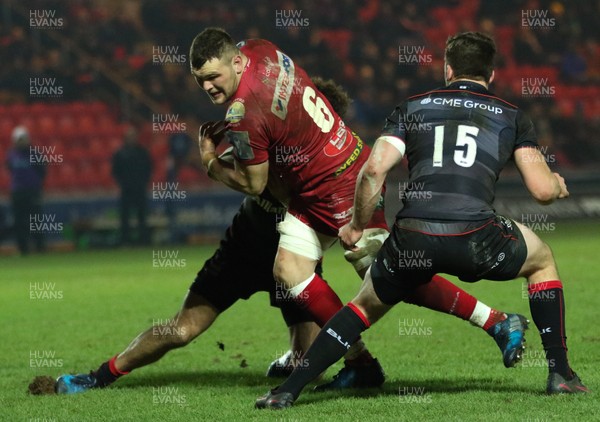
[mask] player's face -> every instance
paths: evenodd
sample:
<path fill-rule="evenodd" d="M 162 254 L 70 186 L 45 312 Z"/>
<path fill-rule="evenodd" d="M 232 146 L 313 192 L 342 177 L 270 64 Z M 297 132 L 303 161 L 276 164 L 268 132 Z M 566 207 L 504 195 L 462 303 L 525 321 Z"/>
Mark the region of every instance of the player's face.
<path fill-rule="evenodd" d="M 192 72 L 198 84 L 208 95 L 214 104 L 224 104 L 234 95 L 237 89 L 238 83 L 235 70 L 231 60 L 227 60 L 214 58 L 207 62 L 199 69 L 192 69 Z"/>

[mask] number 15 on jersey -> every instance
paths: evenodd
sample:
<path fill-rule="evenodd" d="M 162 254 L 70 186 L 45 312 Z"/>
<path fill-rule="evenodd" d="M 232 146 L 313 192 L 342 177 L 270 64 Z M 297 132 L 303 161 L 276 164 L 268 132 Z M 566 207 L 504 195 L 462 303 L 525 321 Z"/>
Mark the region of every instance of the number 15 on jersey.
<path fill-rule="evenodd" d="M 464 148 L 455 149 L 454 156 L 454 162 L 461 167 L 471 167 L 475 162 L 477 151 L 477 143 L 475 138 L 479 132 L 479 128 L 474 126 L 464 125 L 458 125 L 455 146 Z M 433 156 L 433 167 L 443 167 L 443 162 L 444 132 L 445 128 L 443 124 L 435 127 L 434 149 Z"/>

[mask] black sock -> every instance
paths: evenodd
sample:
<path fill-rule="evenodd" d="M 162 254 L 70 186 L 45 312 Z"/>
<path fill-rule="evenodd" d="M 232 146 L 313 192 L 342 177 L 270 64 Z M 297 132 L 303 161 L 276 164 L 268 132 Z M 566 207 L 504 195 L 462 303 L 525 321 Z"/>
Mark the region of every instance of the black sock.
<path fill-rule="evenodd" d="M 119 371 L 115 366 L 115 362 L 118 355 L 116 355 L 108 361 L 102 363 L 100 367 L 96 371 L 92 371 L 92 375 L 96 378 L 97 382 L 96 387 L 102 388 L 107 386 L 115 382 L 119 378 L 123 375 L 127 374 L 130 372 Z"/>
<path fill-rule="evenodd" d="M 362 331 L 369 327 L 350 306 L 345 306 L 339 311 L 325 324 L 313 343 L 302 358 L 303 365 L 298 366 L 284 383 L 277 388 L 277 393 L 290 392 L 297 399 L 304 386 L 314 379 L 326 369 L 345 355 L 351 344 L 358 340 Z"/>
<path fill-rule="evenodd" d="M 97 387 L 102 388 L 107 386 L 111 384 L 119 378 L 110 372 L 108 360 L 107 362 L 102 363 L 100 367 L 95 371 L 92 372 L 97 381 Z"/>
<path fill-rule="evenodd" d="M 561 281 L 550 281 L 548 282 L 535 284 L 529 287 L 529 301 L 532 317 L 539 331 L 548 362 L 548 367 L 550 372 L 556 372 L 567 379 L 569 379 L 573 376 L 567 358 L 566 334 L 565 325 L 565 312 L 564 299 Z"/>

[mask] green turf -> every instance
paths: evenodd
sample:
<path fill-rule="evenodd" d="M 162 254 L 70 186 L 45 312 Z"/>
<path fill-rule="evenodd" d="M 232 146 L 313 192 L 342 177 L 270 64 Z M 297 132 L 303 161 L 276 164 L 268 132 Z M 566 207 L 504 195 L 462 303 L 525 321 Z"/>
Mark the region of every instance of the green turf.
<path fill-rule="evenodd" d="M 528 332 L 528 356 L 520 368 L 504 369 L 496 344 L 482 331 L 452 317 L 401 303 L 363 336 L 371 350 L 382 361 L 388 380 L 381 391 L 316 394 L 306 390 L 293 409 L 279 412 L 253 410 L 254 399 L 277 383 L 264 377 L 265 369 L 276 355 L 287 349 L 287 332 L 277 310 L 269 307 L 266 293 L 237 304 L 217 321 L 211 329 L 187 347 L 172 352 L 156 364 L 138 370 L 116 383 L 112 388 L 74 396 L 29 396 L 26 387 L 34 376 L 88 371 L 124 348 L 135 335 L 152 324 L 153 319 L 169 319 L 178 308 L 192 278 L 214 248 L 206 247 L 169 248 L 187 261 L 185 268 L 155 268 L 152 264 L 152 249 L 99 251 L 0 258 L 1 290 L 2 352 L 0 356 L 0 419 L 11 421 L 107 421 L 120 420 L 143 421 L 207 420 L 218 421 L 257 420 L 301 421 L 332 420 L 458 420 L 540 421 L 551 420 L 600 420 L 596 395 L 549 397 L 543 395 L 546 377 L 539 336 L 534 328 Z M 558 222 L 556 231 L 541 234 L 554 250 L 566 290 L 568 336 L 571 363 L 591 390 L 600 390 L 598 371 L 600 333 L 596 324 L 600 286 L 596 277 L 600 272 L 598 223 L 576 224 Z M 494 307 L 530 315 L 520 280 L 506 283 L 484 282 L 460 285 Z M 352 298 L 360 283 L 336 247 L 326 255 L 325 275 L 345 302 Z M 399 331 L 400 323 L 410 324 L 415 321 L 422 326 L 415 330 Z M 340 363 L 326 373 L 328 379 L 340 368 Z M 32 286 L 43 287 L 40 300 Z M 224 352 L 216 343 L 224 343 Z"/>

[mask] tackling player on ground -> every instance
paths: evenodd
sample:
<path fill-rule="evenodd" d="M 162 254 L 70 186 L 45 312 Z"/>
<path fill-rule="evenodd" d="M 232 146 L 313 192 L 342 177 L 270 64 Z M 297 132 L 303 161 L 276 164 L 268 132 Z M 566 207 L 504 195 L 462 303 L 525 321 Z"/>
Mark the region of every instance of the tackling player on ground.
<path fill-rule="evenodd" d="M 541 335 L 548 362 L 549 374 L 546 387 L 547 394 L 568 393 L 584 393 L 588 391 L 570 366 L 567 359 L 563 289 L 550 248 L 525 226 L 495 213 L 492 204 L 498 175 L 509 159 L 513 158 L 528 190 L 539 203 L 546 204 L 569 196 L 564 180 L 558 173 L 552 173 L 538 149 L 532 122 L 516 107 L 496 97 L 487 90 L 494 77 L 493 64 L 496 49 L 493 40 L 486 35 L 469 32 L 450 37 L 447 42 L 445 54 L 445 73 L 446 87 L 410 98 L 393 112 L 359 176 L 352 220 L 338 231 L 344 248 L 355 249 L 373 213 L 387 174 L 407 153 L 413 190 L 432 192 L 431 201 L 420 201 L 407 196 L 392 231 L 369 270 L 357 296 L 325 325 L 304 357 L 310 364 L 304 368 L 297 368 L 282 385 L 256 400 L 256 407 L 277 409 L 291 406 L 307 383 L 340 358 L 361 333 L 382 317 L 393 305 L 403 300 L 414 287 L 428 282 L 436 272 L 450 273 L 470 283 L 481 279 L 504 280 L 525 277 L 528 281 L 530 310 Z M 407 250 L 421 250 L 433 262 L 429 268 L 410 268 L 400 264 L 400 253 Z M 429 124 L 430 130 L 420 130 L 407 123 L 416 121 Z"/>

